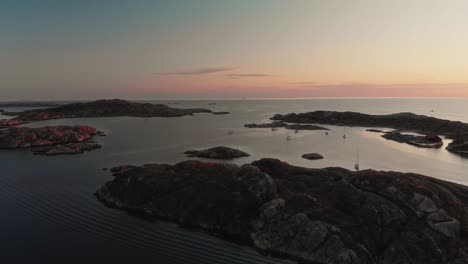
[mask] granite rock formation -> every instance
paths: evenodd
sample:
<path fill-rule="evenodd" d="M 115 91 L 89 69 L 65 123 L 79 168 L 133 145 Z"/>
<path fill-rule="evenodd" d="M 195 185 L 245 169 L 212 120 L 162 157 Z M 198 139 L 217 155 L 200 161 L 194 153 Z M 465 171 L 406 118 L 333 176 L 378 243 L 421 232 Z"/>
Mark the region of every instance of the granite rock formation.
<path fill-rule="evenodd" d="M 114 178 L 96 192 L 96 197 L 107 205 L 151 217 L 161 218 L 177 222 L 183 227 L 198 228 L 220 237 L 253 246 L 263 253 L 284 257 L 304 263 L 376 263 L 380 264 L 401 263 L 455 264 L 468 262 L 468 187 L 416 174 L 367 170 L 355 172 L 340 168 L 312 169 L 293 166 L 275 159 L 263 159 L 243 166 L 195 161 L 186 161 L 174 165 L 160 164 L 150 164 L 139 167 L 127 165 L 112 169 Z"/>

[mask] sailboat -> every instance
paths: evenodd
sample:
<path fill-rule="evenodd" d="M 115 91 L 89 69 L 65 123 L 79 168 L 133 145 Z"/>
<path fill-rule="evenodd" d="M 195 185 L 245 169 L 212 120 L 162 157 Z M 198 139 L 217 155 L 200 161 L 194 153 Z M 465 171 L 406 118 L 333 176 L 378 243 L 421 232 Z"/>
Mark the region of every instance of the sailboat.
<path fill-rule="evenodd" d="M 346 140 L 346 128 L 344 128 L 343 131 L 343 139 Z"/>
<path fill-rule="evenodd" d="M 356 158 L 356 162 L 354 166 L 354 168 L 357 170 L 355 171 L 359 171 L 360 167 L 359 162 L 359 151 L 358 149 Z"/>

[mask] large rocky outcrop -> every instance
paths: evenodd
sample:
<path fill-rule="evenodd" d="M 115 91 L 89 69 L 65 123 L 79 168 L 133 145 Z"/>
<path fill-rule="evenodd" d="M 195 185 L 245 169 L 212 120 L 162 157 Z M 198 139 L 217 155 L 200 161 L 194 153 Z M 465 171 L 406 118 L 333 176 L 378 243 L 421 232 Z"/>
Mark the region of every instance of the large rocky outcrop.
<path fill-rule="evenodd" d="M 293 113 L 285 115 L 278 114 L 272 117 L 273 120 L 291 123 L 313 123 L 346 126 L 379 127 L 384 127 L 402 130 L 408 130 L 424 134 L 430 134 L 443 135 L 455 141 L 448 145 L 447 150 L 460 155 L 467 156 L 468 150 L 468 139 L 468 124 L 463 122 L 440 119 L 432 117 L 410 113 L 402 113 L 386 115 L 372 115 L 354 112 L 317 111 L 297 114 Z"/>
<path fill-rule="evenodd" d="M 94 136 L 102 133 L 94 128 L 87 126 L 76 126 L 72 127 L 68 126 L 48 126 L 46 127 L 35 128 L 23 127 L 16 127 L 0 130 L 0 148 L 6 149 L 29 148 L 36 154 L 48 155 L 71 154 L 76 154 L 95 149 L 100 148 L 100 145 L 91 141 Z"/>
<path fill-rule="evenodd" d="M 97 197 L 107 205 L 147 215 L 176 221 L 183 226 L 200 228 L 210 233 L 250 245 L 265 253 L 285 257 L 307 263 L 468 263 L 468 210 L 468 188 L 463 186 L 420 175 L 368 170 L 355 172 L 339 168 L 312 169 L 293 166 L 275 159 L 264 159 L 240 167 L 235 165 L 194 161 L 185 161 L 175 165 L 159 164 L 145 165 L 141 167 L 126 165 L 112 169 L 115 178 L 96 192 Z"/>
<path fill-rule="evenodd" d="M 190 109 L 184 109 L 174 108 L 161 104 L 141 103 L 125 101 L 126 100 L 113 99 L 115 100 L 101 100 L 90 102 L 68 104 L 52 108 L 31 110 L 16 113 L 12 112 L 5 112 L 4 115 L 16 116 L 15 119 L 26 121 L 35 121 L 52 119 L 67 118 L 94 117 L 108 117 L 123 116 L 146 117 L 174 117 L 187 115 L 191 115 L 195 113 L 211 113 L 210 110 L 198 108 Z"/>

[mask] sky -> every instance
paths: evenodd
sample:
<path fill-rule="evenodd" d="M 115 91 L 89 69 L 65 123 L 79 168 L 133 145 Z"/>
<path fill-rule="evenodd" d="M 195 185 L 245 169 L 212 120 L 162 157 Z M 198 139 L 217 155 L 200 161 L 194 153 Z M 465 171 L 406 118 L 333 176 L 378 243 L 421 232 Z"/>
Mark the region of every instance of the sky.
<path fill-rule="evenodd" d="M 468 97 L 468 1 L 462 0 L 202 0 L 173 0 L 169 1 L 145 0 L 0 0 L 0 101 L 13 100 L 74 100 L 108 98 L 147 99 L 260 98 L 345 97 Z"/>

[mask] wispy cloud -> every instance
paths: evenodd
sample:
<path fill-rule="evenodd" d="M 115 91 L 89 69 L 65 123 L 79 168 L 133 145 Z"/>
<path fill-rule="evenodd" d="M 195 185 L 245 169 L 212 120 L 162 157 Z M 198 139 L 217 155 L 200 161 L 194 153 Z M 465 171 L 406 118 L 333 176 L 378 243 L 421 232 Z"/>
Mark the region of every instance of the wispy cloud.
<path fill-rule="evenodd" d="M 290 82 L 285 84 L 296 85 L 315 85 L 318 83 L 316 82 L 306 81 L 303 81 L 299 82 Z"/>
<path fill-rule="evenodd" d="M 254 73 L 241 73 L 237 74 L 227 74 L 224 76 L 229 77 L 235 78 L 248 77 L 272 77 L 273 75 L 266 74 Z"/>
<path fill-rule="evenodd" d="M 221 72 L 230 71 L 238 69 L 238 67 L 213 67 L 211 68 L 202 68 L 194 69 L 186 71 L 169 72 L 161 73 L 157 73 L 155 74 L 162 75 L 200 75 L 214 73 Z"/>

